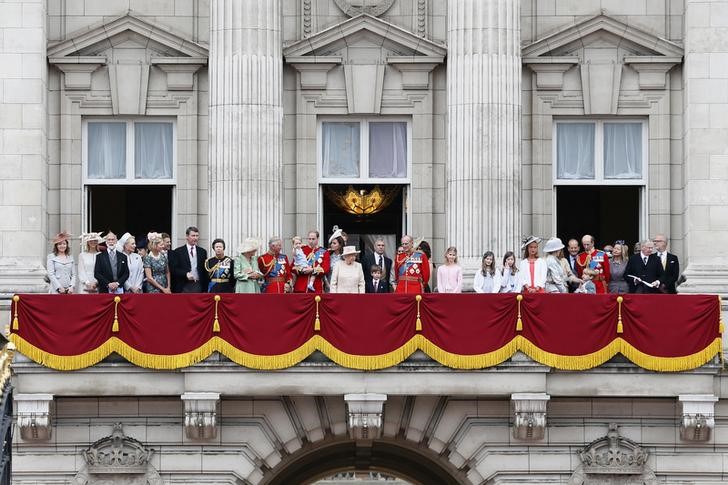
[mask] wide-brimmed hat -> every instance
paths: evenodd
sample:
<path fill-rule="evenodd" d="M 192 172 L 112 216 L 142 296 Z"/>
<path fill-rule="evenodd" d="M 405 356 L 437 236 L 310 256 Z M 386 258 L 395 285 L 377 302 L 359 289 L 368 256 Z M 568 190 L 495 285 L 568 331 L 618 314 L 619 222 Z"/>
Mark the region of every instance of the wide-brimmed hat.
<path fill-rule="evenodd" d="M 330 245 L 335 238 L 342 237 L 343 231 L 342 229 L 335 225 L 333 228 L 333 233 L 329 239 L 328 241 Z"/>
<path fill-rule="evenodd" d="M 525 249 L 528 245 L 534 242 L 539 243 L 543 240 L 541 238 L 537 236 L 532 235 L 524 238 L 522 241 L 521 249 Z"/>
<path fill-rule="evenodd" d="M 548 240 L 544 246 L 543 250 L 545 253 L 549 253 L 560 250 L 564 248 L 564 245 L 559 237 L 553 237 Z"/>
<path fill-rule="evenodd" d="M 345 246 L 343 249 L 342 256 L 345 256 L 353 254 L 358 254 L 361 252 L 357 250 L 355 246 Z"/>
<path fill-rule="evenodd" d="M 260 245 L 259 241 L 253 238 L 247 238 L 239 245 L 238 252 L 241 254 L 246 253 L 252 251 L 257 251 Z"/>
<path fill-rule="evenodd" d="M 87 233 L 82 233 L 81 238 L 81 243 L 82 249 L 86 249 L 88 243 L 94 241 L 98 243 L 103 241 L 100 232 L 89 232 Z"/>
<path fill-rule="evenodd" d="M 52 241 L 52 244 L 57 244 L 63 241 L 67 241 L 73 237 L 72 235 L 65 231 L 62 231 L 56 235 Z"/>

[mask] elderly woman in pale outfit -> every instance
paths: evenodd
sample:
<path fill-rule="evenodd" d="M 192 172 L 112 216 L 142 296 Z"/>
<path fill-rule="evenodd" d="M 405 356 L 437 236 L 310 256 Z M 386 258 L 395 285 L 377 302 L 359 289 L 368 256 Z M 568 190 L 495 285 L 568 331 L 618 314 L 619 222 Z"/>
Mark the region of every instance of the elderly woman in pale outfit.
<path fill-rule="evenodd" d="M 71 235 L 65 232 L 61 232 L 53 239 L 53 249 L 47 258 L 47 269 L 50 286 L 50 293 L 55 294 L 73 294 L 76 280 L 76 270 L 73 257 L 71 254 L 69 242 Z"/>
<path fill-rule="evenodd" d="M 258 241 L 252 238 L 246 238 L 240 246 L 238 251 L 239 255 L 235 258 L 234 263 L 235 293 L 260 293 L 260 282 L 263 276 L 259 269 L 258 263 L 255 255 L 258 249 L 259 245 Z"/>
<path fill-rule="evenodd" d="M 127 293 L 143 293 L 144 271 L 142 257 L 135 252 L 136 248 L 136 238 L 127 232 L 119 238 L 118 245 L 127 258 L 127 264 L 129 272 L 129 276 L 124 285 L 124 291 Z"/>
<path fill-rule="evenodd" d="M 496 270 L 495 257 L 493 251 L 486 251 L 483 256 L 482 260 L 481 269 L 474 274 L 473 288 L 476 293 L 500 293 L 502 273 Z"/>
<path fill-rule="evenodd" d="M 364 276 L 361 264 L 355 261 L 356 257 L 359 253 L 354 246 L 344 246 L 342 253 L 342 260 L 334 269 L 331 276 L 330 289 L 330 293 L 365 293 L 365 283 Z"/>
<path fill-rule="evenodd" d="M 538 254 L 538 249 L 541 238 L 534 236 L 529 236 L 523 240 L 521 248 L 523 251 L 523 258 L 519 264 L 519 277 L 520 275 L 519 287 L 523 293 L 543 293 L 545 286 L 547 274 L 547 267 L 546 263 Z"/>
<path fill-rule="evenodd" d="M 90 232 L 82 234 L 81 239 L 81 252 L 78 259 L 78 269 L 77 274 L 78 278 L 77 293 L 82 294 L 93 294 L 98 293 L 97 282 L 94 276 L 95 259 L 98 253 L 98 245 L 103 239 L 99 232 Z"/>
<path fill-rule="evenodd" d="M 547 293 L 568 293 L 568 289 L 566 285 L 567 278 L 559 259 L 559 254 L 565 246 L 559 238 L 553 237 L 548 240 L 544 246 L 544 251 L 547 255 L 545 259 L 547 268 L 546 282 L 544 288 Z"/>

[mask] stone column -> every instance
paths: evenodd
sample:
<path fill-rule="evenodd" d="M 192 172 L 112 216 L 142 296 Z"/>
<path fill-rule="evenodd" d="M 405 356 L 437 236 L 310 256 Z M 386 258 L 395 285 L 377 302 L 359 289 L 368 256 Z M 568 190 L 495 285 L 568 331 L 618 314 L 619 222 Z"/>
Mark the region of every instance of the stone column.
<path fill-rule="evenodd" d="M 273 235 L 280 235 L 282 228 L 282 70 L 283 66 L 281 12 L 280 0 L 210 0 L 209 111 L 209 188 L 210 240 L 216 237 L 223 237 L 228 245 L 228 254 L 234 253 L 234 248 L 246 237 L 256 237 L 262 241 Z"/>
<path fill-rule="evenodd" d="M 466 275 L 478 268 L 484 251 L 492 249 L 499 260 L 506 250 L 517 250 L 521 230 L 520 179 L 520 151 L 521 73 L 520 40 L 520 2 L 509 0 L 449 0 L 448 5 L 448 59 L 447 78 L 448 102 L 447 223 L 446 246 L 456 245 Z"/>
<path fill-rule="evenodd" d="M 47 187 L 48 161 L 47 134 L 47 86 L 48 70 L 45 56 L 47 39 L 46 30 L 46 1 L 24 2 L 19 0 L 0 3 L 0 39 L 4 38 L 4 42 L 0 42 L 0 168 L 0 271 L 0 294 L 19 292 L 41 292 L 48 289 L 43 279 L 45 273 L 45 256 L 48 252 Z"/>
<path fill-rule="evenodd" d="M 685 258 L 687 282 L 679 287 L 680 292 L 728 293 L 728 152 L 725 147 L 728 136 L 728 44 L 724 41 L 728 35 L 728 0 L 708 2 L 685 0 L 685 16 L 684 103 L 685 208 L 684 221 L 686 245 Z"/>

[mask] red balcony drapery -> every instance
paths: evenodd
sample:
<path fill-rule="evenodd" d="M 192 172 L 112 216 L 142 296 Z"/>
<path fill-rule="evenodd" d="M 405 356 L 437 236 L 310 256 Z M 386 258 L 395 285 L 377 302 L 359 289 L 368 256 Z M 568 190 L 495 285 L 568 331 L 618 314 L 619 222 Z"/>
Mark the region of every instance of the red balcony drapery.
<path fill-rule="evenodd" d="M 59 370 L 74 370 L 94 365 L 114 351 L 140 367 L 170 370 L 191 365 L 218 351 L 242 366 L 258 369 L 279 369 L 293 366 L 318 349 L 342 367 L 371 370 L 394 366 L 419 349 L 445 366 L 461 369 L 476 369 L 497 365 L 520 350 L 542 364 L 561 369 L 580 370 L 596 367 L 620 353 L 645 370 L 678 371 L 699 367 L 722 352 L 720 297 L 707 295 L 624 295 L 619 302 L 617 295 L 529 295 L 427 294 L 418 301 L 411 295 L 321 295 L 318 303 L 313 295 L 233 295 L 190 294 L 178 295 L 121 295 L 116 303 L 113 295 L 17 295 L 13 301 L 10 339 L 19 351 L 42 365 Z"/>

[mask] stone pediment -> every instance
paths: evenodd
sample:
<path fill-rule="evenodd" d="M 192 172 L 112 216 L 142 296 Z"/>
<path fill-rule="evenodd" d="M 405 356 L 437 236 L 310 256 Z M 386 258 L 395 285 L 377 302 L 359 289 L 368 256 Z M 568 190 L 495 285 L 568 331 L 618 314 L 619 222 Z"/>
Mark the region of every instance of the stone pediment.
<path fill-rule="evenodd" d="M 120 48 L 139 47 L 151 50 L 153 55 L 165 57 L 184 57 L 202 59 L 208 59 L 208 49 L 203 46 L 172 32 L 165 26 L 155 25 L 128 13 L 109 22 L 100 24 L 88 29 L 72 33 L 67 40 L 49 45 L 47 51 L 49 59 L 99 56 L 111 48 Z"/>
<path fill-rule="evenodd" d="M 442 62 L 447 52 L 445 47 L 416 35 L 406 30 L 368 14 L 361 14 L 350 19 L 290 45 L 284 49 L 284 55 L 287 59 L 305 57 L 335 56 L 347 48 L 375 46 L 388 51 L 388 56 L 410 56 L 430 58 L 436 62 Z"/>
<path fill-rule="evenodd" d="M 626 24 L 604 14 L 601 14 L 558 31 L 523 48 L 522 57 L 526 59 L 573 56 L 579 51 L 589 47 L 594 48 L 617 47 L 625 49 L 630 55 L 671 58 L 682 58 L 683 50 L 679 45 L 650 33 Z"/>

